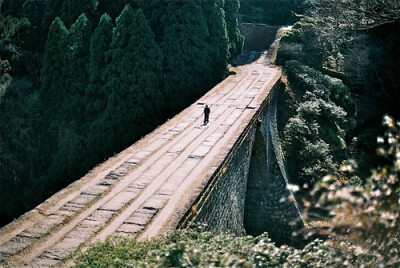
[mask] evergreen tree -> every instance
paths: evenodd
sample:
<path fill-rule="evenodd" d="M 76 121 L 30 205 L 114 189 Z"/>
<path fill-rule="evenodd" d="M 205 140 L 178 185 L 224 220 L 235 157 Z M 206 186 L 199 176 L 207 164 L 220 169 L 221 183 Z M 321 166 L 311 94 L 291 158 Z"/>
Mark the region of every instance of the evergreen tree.
<path fill-rule="evenodd" d="M 32 209 L 36 204 L 32 202 L 32 198 L 38 195 L 31 190 L 37 176 L 37 172 L 46 164 L 46 157 L 40 154 L 39 147 L 40 137 L 35 129 L 38 123 L 37 96 L 26 94 L 33 91 L 34 84 L 26 78 L 14 78 L 5 85 L 0 85 L 0 193 L 0 225 L 12 220 L 15 216 L 25 212 L 28 209 Z M 3 94 L 2 89 L 6 89 Z"/>
<path fill-rule="evenodd" d="M 50 28 L 46 44 L 43 65 L 41 72 L 41 85 L 40 94 L 41 106 L 44 110 L 46 119 L 50 121 L 55 119 L 60 113 L 60 104 L 62 104 L 64 88 L 66 87 L 65 81 L 62 81 L 65 58 L 65 43 L 69 33 L 67 28 L 64 25 L 60 18 L 57 17 L 53 22 Z"/>
<path fill-rule="evenodd" d="M 208 38 L 209 48 L 209 54 L 211 61 L 213 73 L 213 76 L 215 83 L 218 82 L 227 75 L 227 68 L 229 57 L 229 41 L 225 19 L 225 12 L 223 8 L 225 0 L 207 0 L 203 2 L 203 8 L 207 22 L 208 28 L 210 34 Z"/>
<path fill-rule="evenodd" d="M 2 11 L 0 22 L 8 26 L 9 34 L 0 37 L 0 72 L 0 79 L 3 83 L 0 87 L 0 190 L 6 194 L 0 200 L 7 201 L 17 193 L 22 193 L 11 203 L 0 206 L 0 216 L 15 217 L 26 208 L 37 205 L 53 193 L 83 174 L 94 164 L 110 154 L 126 147 L 151 130 L 167 117 L 165 103 L 169 103 L 169 116 L 193 101 L 226 73 L 226 29 L 224 33 L 223 0 L 204 0 L 176 1 L 154 0 L 4 0 Z M 119 18 L 115 30 L 112 24 L 113 19 L 120 13 L 126 3 L 144 10 L 135 12 L 127 6 Z M 98 16 L 106 12 L 112 16 L 103 16 L 92 40 L 90 22 L 98 22 Z M 165 78 L 163 72 L 163 62 L 167 69 Z M 162 50 L 167 54 L 164 63 Z"/>
<path fill-rule="evenodd" d="M 0 56 L 1 60 L 7 60 L 11 68 L 10 73 L 12 77 L 20 76 L 25 74 L 25 69 L 21 66 L 23 62 L 27 37 L 29 36 L 30 26 L 29 20 L 25 18 L 18 18 L 10 16 L 5 17 L 0 13 Z"/>
<path fill-rule="evenodd" d="M 244 43 L 244 37 L 240 32 L 239 28 L 238 27 L 238 21 L 235 15 L 238 11 L 240 7 L 240 3 L 239 0 L 230 0 L 225 2 L 225 6 L 224 8 L 225 12 L 228 35 L 230 43 L 230 60 L 231 60 L 241 54 L 242 52 L 243 47 Z"/>
<path fill-rule="evenodd" d="M 167 102 L 170 108 L 171 114 L 183 108 L 197 97 L 201 95 L 209 84 L 211 73 L 210 60 L 208 54 L 208 45 L 206 41 L 208 34 L 207 24 L 200 5 L 198 1 L 169 1 L 167 12 L 163 17 L 162 22 L 164 26 L 164 35 L 161 44 L 164 56 L 165 87 Z"/>
<path fill-rule="evenodd" d="M 156 42 L 159 44 L 161 43 L 163 35 L 164 35 L 164 26 L 162 22 L 164 16 L 166 16 L 167 12 L 168 5 L 168 1 L 162 0 L 135 0 L 140 8 L 142 9 L 148 21 L 151 28 L 155 35 Z"/>
<path fill-rule="evenodd" d="M 45 181 L 51 178 L 51 182 L 47 182 L 48 188 L 57 189 L 64 186 L 68 183 L 72 182 L 71 179 L 81 175 L 89 167 L 83 155 L 84 149 L 84 145 L 83 140 L 85 135 L 83 127 L 84 117 L 84 96 L 88 81 L 88 75 L 86 71 L 86 66 L 89 60 L 89 49 L 91 34 L 91 27 L 89 21 L 83 13 L 71 27 L 69 34 L 64 43 L 63 50 L 66 55 L 62 58 L 63 66 L 61 76 L 58 78 L 63 82 L 62 95 L 62 101 L 58 104 L 60 108 L 61 112 L 58 117 L 58 122 L 56 121 L 51 123 L 52 134 L 51 135 L 51 143 L 48 147 L 48 153 L 51 157 Z"/>
<path fill-rule="evenodd" d="M 101 111 L 105 109 L 107 96 L 102 90 L 107 81 L 105 81 L 106 74 L 105 73 L 106 63 L 105 58 L 105 54 L 108 50 L 110 46 L 112 38 L 113 26 L 111 17 L 107 14 L 104 14 L 100 19 L 100 21 L 91 39 L 90 50 L 90 56 L 88 68 L 89 79 L 89 83 L 86 89 L 85 98 L 86 109 L 85 114 L 86 123 L 91 124 Z"/>
<path fill-rule="evenodd" d="M 53 138 L 56 144 L 56 148 L 51 149 L 52 157 L 47 171 L 47 175 L 45 179 L 47 189 L 41 189 L 45 191 L 49 189 L 55 190 L 65 186 L 72 182 L 76 178 L 83 175 L 90 166 L 87 165 L 88 161 L 86 161 L 84 146 L 80 127 L 74 120 L 69 122 L 61 122 L 58 126 L 57 136 Z"/>
<path fill-rule="evenodd" d="M 107 108 L 100 119 L 93 124 L 89 138 L 90 147 L 101 151 L 101 146 L 105 144 L 114 150 L 118 150 L 131 143 L 156 125 L 155 116 L 162 107 L 163 100 L 158 81 L 162 71 L 162 56 L 161 51 L 154 40 L 154 35 L 147 23 L 141 8 L 135 12 L 128 4 L 117 19 L 110 49 L 107 53 L 107 82 L 104 88 L 104 92 L 109 95 Z M 113 153 L 109 151 L 104 153 Z"/>
<path fill-rule="evenodd" d="M 66 45 L 68 40 L 69 32 L 60 18 L 57 16 L 50 27 L 45 48 L 44 60 L 40 78 L 41 82 L 41 87 L 39 93 L 39 106 L 42 114 L 40 118 L 36 123 L 36 127 L 39 137 L 36 141 L 38 152 L 43 162 L 48 164 L 41 170 L 42 174 L 38 175 L 34 183 L 35 189 L 30 190 L 37 192 L 37 200 L 43 200 L 42 194 L 47 191 L 42 186 L 47 184 L 50 179 L 46 174 L 48 167 L 52 165 L 53 158 L 57 151 L 57 138 L 63 112 L 62 107 L 65 92 L 67 87 L 64 74 L 64 67 L 66 56 Z M 39 183 L 39 177 L 43 178 Z"/>
<path fill-rule="evenodd" d="M 42 24 L 42 28 L 45 36 L 46 36 L 50 26 L 53 21 L 57 16 L 60 17 L 60 11 L 62 7 L 63 3 L 63 0 L 44 0 L 45 2 L 45 11 L 43 15 Z M 35 0 L 30 0 L 33 1 Z"/>
<path fill-rule="evenodd" d="M 64 67 L 63 75 L 65 79 L 67 87 L 64 93 L 64 100 L 63 105 L 64 115 L 64 120 L 71 121 L 75 121 L 81 124 L 84 120 L 84 115 L 85 105 L 84 100 L 85 90 L 88 84 L 88 74 L 86 70 L 86 67 L 89 61 L 89 51 L 91 35 L 91 26 L 89 21 L 83 13 L 71 27 L 66 49 L 67 53 L 66 61 Z"/>

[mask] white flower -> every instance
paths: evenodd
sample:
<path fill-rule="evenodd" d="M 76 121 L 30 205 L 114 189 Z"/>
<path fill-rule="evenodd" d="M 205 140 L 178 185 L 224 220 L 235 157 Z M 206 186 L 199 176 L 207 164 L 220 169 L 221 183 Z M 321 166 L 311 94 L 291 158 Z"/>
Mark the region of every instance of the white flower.
<path fill-rule="evenodd" d="M 323 177 L 322 181 L 325 182 L 331 182 L 329 181 L 333 180 L 332 176 L 328 176 L 330 175 Z"/>
<path fill-rule="evenodd" d="M 392 127 L 394 124 L 393 120 L 390 116 L 386 115 L 383 117 L 383 125 Z"/>

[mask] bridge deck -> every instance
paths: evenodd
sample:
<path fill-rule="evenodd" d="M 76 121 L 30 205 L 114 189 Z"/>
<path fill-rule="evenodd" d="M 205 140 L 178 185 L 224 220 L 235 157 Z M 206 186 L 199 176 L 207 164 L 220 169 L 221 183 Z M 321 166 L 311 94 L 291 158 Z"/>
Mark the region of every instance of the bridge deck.
<path fill-rule="evenodd" d="M 24 264 L 50 266 L 64 260 L 79 247 L 88 242 L 105 239 L 109 235 L 138 236 L 141 240 L 163 234 L 175 228 L 184 213 L 188 210 L 193 199 L 201 190 L 221 163 L 237 139 L 255 114 L 273 86 L 280 77 L 280 68 L 266 66 L 265 53 L 255 62 L 241 66 L 239 72 L 223 81 L 195 103 L 138 142 L 94 169 L 84 177 L 58 193 L 30 212 L 0 230 L 0 261 L 16 267 Z M 210 122 L 207 126 L 203 126 L 203 102 L 211 107 Z"/>

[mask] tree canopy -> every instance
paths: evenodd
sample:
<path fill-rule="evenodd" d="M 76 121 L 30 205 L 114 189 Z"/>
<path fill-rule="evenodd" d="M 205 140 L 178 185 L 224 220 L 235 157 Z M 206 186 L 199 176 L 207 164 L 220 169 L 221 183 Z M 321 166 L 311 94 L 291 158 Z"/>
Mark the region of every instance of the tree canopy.
<path fill-rule="evenodd" d="M 211 74 L 211 69 L 208 63 L 210 60 L 207 49 L 208 45 L 207 42 L 208 30 L 207 23 L 200 4 L 198 1 L 169 1 L 166 14 L 162 18 L 162 23 L 164 26 L 164 35 L 161 43 L 161 47 L 164 54 L 165 94 L 169 109 L 175 107 L 179 109 L 183 108 L 188 99 L 194 99 L 204 92 L 205 85 L 209 82 Z"/>
<path fill-rule="evenodd" d="M 57 17 L 52 24 L 50 28 L 46 44 L 43 66 L 41 70 L 41 83 L 40 96 L 42 103 L 42 107 L 49 118 L 59 115 L 59 105 L 62 104 L 66 85 L 62 78 L 64 77 L 63 73 L 66 60 L 66 52 L 65 47 L 69 33 L 68 29 L 64 25 L 60 18 Z"/>
<path fill-rule="evenodd" d="M 0 186 L 6 199 L 14 195 L 17 188 L 25 193 L 12 206 L 0 207 L 1 218 L 9 220 L 40 202 L 54 192 L 81 176 L 97 163 L 128 146 L 185 107 L 226 76 L 228 61 L 234 57 L 229 51 L 237 54 L 241 52 L 243 42 L 234 13 L 238 10 L 238 0 L 233 4 L 220 0 L 207 1 L 201 0 L 177 1 L 145 0 L 86 0 L 80 1 L 66 0 L 5 0 L 1 2 L 0 27 L 0 109 L 2 114 L 0 118 L 0 158 L 2 162 L 0 169 Z M 13 167 L 10 172 L 3 163 Z M 30 165 L 25 164 L 29 159 Z"/>
<path fill-rule="evenodd" d="M 400 21 L 400 1 L 382 0 L 362 0 L 358 1 L 346 0 L 335 0 L 331 1 L 327 0 L 320 0 L 315 3 L 315 15 L 320 18 L 323 18 L 326 23 L 331 23 L 340 27 L 353 29 L 354 30 L 363 30 L 375 28 L 387 24 L 395 23 Z"/>

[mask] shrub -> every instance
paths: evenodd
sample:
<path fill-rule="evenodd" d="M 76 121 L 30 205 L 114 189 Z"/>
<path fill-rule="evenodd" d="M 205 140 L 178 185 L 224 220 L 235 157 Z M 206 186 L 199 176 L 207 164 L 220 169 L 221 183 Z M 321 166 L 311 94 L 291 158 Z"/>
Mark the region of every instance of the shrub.
<path fill-rule="evenodd" d="M 350 241 L 359 254 L 358 261 L 365 264 L 369 267 L 398 267 L 400 263 L 399 255 L 400 251 L 400 214 L 398 206 L 400 202 L 400 122 L 395 122 L 392 117 L 384 116 L 384 125 L 387 129 L 384 137 L 379 137 L 378 141 L 381 145 L 377 153 L 383 157 L 386 163 L 377 168 L 364 186 L 360 186 L 359 180 L 355 178 L 347 182 L 331 176 L 324 179 L 314 190 L 314 194 L 320 191 L 325 191 L 318 202 L 318 205 L 330 211 L 333 216 L 332 227 L 329 234 L 333 241 Z"/>

